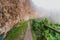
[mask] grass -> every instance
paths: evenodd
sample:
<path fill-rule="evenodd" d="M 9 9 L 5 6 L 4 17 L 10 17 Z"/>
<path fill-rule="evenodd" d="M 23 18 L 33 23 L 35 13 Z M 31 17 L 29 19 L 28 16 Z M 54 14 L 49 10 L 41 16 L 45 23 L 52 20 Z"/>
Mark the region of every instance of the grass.
<path fill-rule="evenodd" d="M 18 25 L 9 32 L 5 40 L 24 40 L 25 33 L 27 28 L 27 22 L 25 21 L 20 23 L 18 24 L 20 25 Z"/>
<path fill-rule="evenodd" d="M 32 29 L 32 34 L 33 40 L 37 40 L 36 34 L 35 34 L 33 30 Z"/>

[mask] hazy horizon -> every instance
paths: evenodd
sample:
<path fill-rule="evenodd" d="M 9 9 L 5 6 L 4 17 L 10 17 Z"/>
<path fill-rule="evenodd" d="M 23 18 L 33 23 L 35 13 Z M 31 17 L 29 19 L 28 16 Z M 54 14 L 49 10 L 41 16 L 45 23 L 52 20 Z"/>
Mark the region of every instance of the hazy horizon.
<path fill-rule="evenodd" d="M 54 22 L 60 24 L 60 0 L 32 0 L 34 8 L 39 12 L 41 12 L 40 15 L 43 11 L 43 15 L 44 13 L 46 17 L 47 17 Z"/>

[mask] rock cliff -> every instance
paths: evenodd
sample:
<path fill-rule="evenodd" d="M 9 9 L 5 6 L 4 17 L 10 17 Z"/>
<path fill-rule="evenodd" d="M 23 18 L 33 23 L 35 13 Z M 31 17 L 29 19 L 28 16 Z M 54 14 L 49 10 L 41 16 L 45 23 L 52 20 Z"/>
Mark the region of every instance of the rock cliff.
<path fill-rule="evenodd" d="M 31 8 L 30 0 L 0 0 L 0 34 L 4 33 L 5 34 L 12 29 L 14 25 L 21 21 L 28 20 L 29 18 L 33 18 L 34 16 L 34 11 L 32 7 Z"/>

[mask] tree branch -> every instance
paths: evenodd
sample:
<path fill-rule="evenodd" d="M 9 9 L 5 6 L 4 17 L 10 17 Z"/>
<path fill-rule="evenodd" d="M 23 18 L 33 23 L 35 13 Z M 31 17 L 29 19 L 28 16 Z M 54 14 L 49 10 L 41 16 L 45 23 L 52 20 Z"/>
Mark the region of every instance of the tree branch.
<path fill-rule="evenodd" d="M 46 25 L 43 26 L 46 27 L 60 34 L 60 30 L 58 30 L 50 26 Z"/>

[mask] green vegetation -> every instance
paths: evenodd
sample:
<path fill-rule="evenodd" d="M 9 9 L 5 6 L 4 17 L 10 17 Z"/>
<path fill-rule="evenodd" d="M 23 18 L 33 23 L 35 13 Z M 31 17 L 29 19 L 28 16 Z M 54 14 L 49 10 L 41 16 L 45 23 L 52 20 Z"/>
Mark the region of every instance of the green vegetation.
<path fill-rule="evenodd" d="M 60 34 L 59 34 L 56 32 L 44 26 L 45 25 L 47 25 L 53 28 L 60 30 L 60 25 L 56 24 L 55 24 L 51 22 L 46 18 L 43 18 L 45 19 L 40 19 L 42 20 L 38 21 L 35 19 L 30 20 L 31 26 L 31 28 L 33 32 L 32 31 L 33 37 L 33 39 L 36 40 L 60 40 Z"/>
<path fill-rule="evenodd" d="M 27 28 L 27 22 L 25 21 L 23 22 L 22 22 L 19 24 L 9 32 L 5 40 L 24 40 L 25 33 Z"/>
<path fill-rule="evenodd" d="M 37 39 L 35 34 L 33 30 L 31 28 L 32 34 L 32 36 L 34 40 L 36 40 Z"/>

